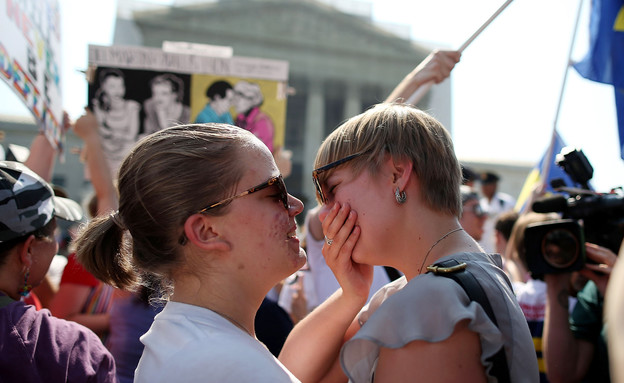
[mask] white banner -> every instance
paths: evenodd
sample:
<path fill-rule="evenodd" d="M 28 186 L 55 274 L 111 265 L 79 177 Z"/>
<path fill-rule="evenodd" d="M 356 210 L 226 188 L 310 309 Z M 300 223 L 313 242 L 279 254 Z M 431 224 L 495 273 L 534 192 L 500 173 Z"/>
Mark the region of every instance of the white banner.
<path fill-rule="evenodd" d="M 241 57 L 236 56 L 229 58 L 216 57 L 168 52 L 155 48 L 132 46 L 103 46 L 89 45 L 89 66 L 100 66 L 133 69 L 146 69 L 156 71 L 174 71 L 179 73 L 200 74 L 209 74 L 223 76 L 252 78 L 279 81 L 288 81 L 288 62 L 286 61 L 257 58 Z"/>

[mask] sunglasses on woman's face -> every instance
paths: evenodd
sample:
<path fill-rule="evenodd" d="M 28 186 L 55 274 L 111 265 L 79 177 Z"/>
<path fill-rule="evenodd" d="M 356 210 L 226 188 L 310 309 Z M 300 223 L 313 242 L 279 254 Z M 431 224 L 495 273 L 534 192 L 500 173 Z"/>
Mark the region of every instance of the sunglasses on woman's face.
<path fill-rule="evenodd" d="M 316 191 L 322 204 L 326 204 L 327 199 L 323 192 L 318 176 L 320 174 L 353 159 L 365 153 L 366 152 L 360 152 L 354 154 L 338 160 L 330 163 L 314 170 L 313 169 L 312 175 Z"/>
<path fill-rule="evenodd" d="M 209 210 L 229 202 L 237 198 L 245 196 L 275 185 L 279 191 L 279 197 L 285 208 L 287 211 L 289 209 L 288 196 L 287 190 L 282 175 L 272 177 L 264 183 L 260 184 L 248 189 L 241 193 L 230 197 L 210 205 L 197 212 L 199 213 L 203 213 Z"/>

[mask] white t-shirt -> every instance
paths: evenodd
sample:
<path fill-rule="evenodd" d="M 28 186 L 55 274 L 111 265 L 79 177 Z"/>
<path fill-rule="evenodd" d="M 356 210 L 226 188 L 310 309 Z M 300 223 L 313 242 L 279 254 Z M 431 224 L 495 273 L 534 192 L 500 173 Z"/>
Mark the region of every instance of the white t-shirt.
<path fill-rule="evenodd" d="M 547 287 L 546 283 L 540 280 L 535 280 L 530 278 L 525 282 L 513 282 L 514 293 L 523 312 L 528 321 L 544 321 L 547 296 Z M 571 314 L 578 299 L 570 296 L 569 299 L 569 311 Z"/>
<path fill-rule="evenodd" d="M 175 302 L 168 302 L 162 312 L 157 315 L 149 331 L 140 338 L 145 348 L 135 373 L 135 382 L 173 382 L 177 383 L 192 382 L 300 382 L 269 351 L 263 344 L 221 316 L 206 308 Z"/>

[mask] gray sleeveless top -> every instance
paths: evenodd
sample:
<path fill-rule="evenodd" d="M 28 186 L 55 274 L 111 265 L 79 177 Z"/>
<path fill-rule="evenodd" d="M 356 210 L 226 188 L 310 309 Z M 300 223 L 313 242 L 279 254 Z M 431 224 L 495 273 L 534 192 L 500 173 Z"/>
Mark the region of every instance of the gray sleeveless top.
<path fill-rule="evenodd" d="M 457 323 L 468 319 L 468 328 L 479 335 L 482 353 L 481 360 L 488 373 L 493 365 L 486 359 L 495 354 L 503 344 L 512 382 L 539 382 L 539 376 L 535 350 L 526 320 L 509 286 L 507 277 L 501 267 L 501 260 L 499 254 L 461 253 L 440 258 L 439 262 L 451 259 L 467 263 L 467 268 L 477 279 L 486 293 L 496 317 L 498 327 L 493 323 L 480 305 L 470 300 L 460 285 L 455 281 L 429 273 L 417 276 L 409 282 L 403 277 L 384 286 L 361 311 L 358 318 L 362 327 L 355 336 L 342 347 L 340 358 L 343 369 L 352 382 L 371 382 L 378 359 L 380 347 L 400 348 L 415 340 L 438 342 L 449 338 Z M 496 382 L 496 378 L 488 375 L 488 382 Z"/>

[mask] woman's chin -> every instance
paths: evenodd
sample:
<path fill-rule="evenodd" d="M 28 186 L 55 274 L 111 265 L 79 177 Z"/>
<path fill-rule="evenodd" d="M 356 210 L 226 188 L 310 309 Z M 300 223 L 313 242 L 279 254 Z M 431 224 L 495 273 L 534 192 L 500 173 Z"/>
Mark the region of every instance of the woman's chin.
<path fill-rule="evenodd" d="M 307 255 L 304 249 L 300 247 L 299 248 L 299 252 L 295 255 L 293 255 L 292 262 L 293 268 L 293 272 L 298 270 L 302 268 L 305 264 L 307 260 Z"/>
<path fill-rule="evenodd" d="M 361 251 L 357 251 L 357 245 L 353 252 L 351 257 L 354 262 L 362 264 L 372 264 L 371 261 L 372 261 L 371 257 L 368 257 L 365 253 Z"/>

